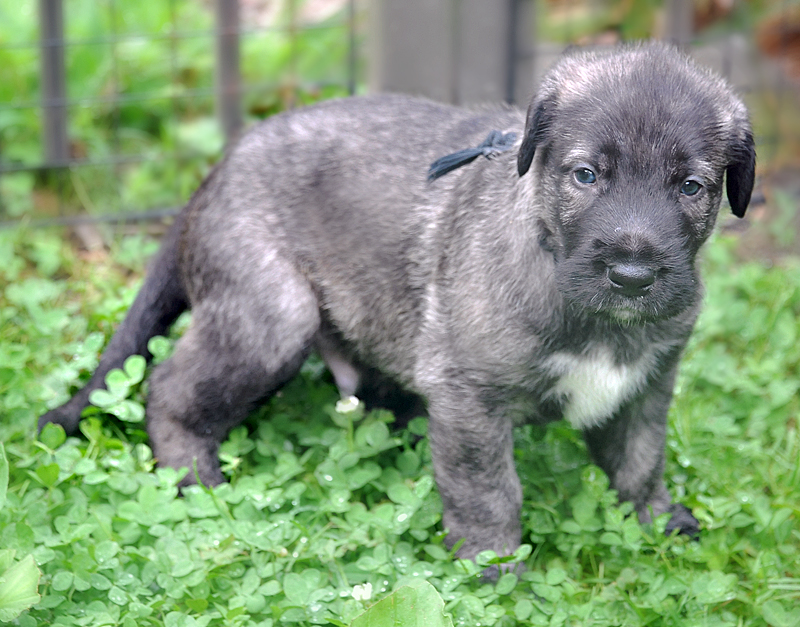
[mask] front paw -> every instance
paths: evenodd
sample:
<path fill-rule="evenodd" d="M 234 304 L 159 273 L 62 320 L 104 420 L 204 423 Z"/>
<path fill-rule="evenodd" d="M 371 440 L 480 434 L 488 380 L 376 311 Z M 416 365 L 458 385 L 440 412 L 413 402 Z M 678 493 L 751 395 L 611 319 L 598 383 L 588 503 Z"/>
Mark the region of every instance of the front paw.
<path fill-rule="evenodd" d="M 672 515 L 665 529 L 665 535 L 670 536 L 676 529 L 680 535 L 687 535 L 694 538 L 699 534 L 700 529 L 700 525 L 698 521 L 687 507 L 678 503 L 674 503 L 670 506 L 669 510 Z"/>
<path fill-rule="evenodd" d="M 512 551 L 508 549 L 510 543 L 505 543 L 500 551 L 493 549 L 485 549 L 477 551 L 478 546 L 465 542 L 461 543 L 456 553 L 456 558 L 473 561 L 475 566 L 468 566 L 466 571 L 472 574 L 478 574 L 484 581 L 497 581 L 503 574 L 512 573 L 519 576 L 527 569 L 524 562 L 533 550 L 529 544 L 521 545 L 517 540 L 514 545 L 516 549 Z"/>
<path fill-rule="evenodd" d="M 40 431 L 49 423 L 57 424 L 63 427 L 66 435 L 73 435 L 77 433 L 82 411 L 85 405 L 72 399 L 73 400 L 61 406 L 48 411 L 38 419 L 38 430 Z"/>
<path fill-rule="evenodd" d="M 499 578 L 501 574 L 512 573 L 519 576 L 526 571 L 526 565 L 522 562 L 509 562 L 511 563 L 496 564 L 490 565 L 481 572 L 480 576 L 482 580 L 490 582 L 496 582 Z"/>

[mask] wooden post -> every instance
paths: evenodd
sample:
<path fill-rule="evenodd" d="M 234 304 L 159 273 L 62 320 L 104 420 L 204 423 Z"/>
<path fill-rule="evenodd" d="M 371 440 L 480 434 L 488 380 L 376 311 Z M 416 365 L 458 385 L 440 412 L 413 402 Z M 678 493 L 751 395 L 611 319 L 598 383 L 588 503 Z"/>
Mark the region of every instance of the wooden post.
<path fill-rule="evenodd" d="M 239 0 L 217 0 L 216 75 L 216 107 L 220 122 L 227 141 L 231 141 L 238 135 L 243 123 L 241 89 L 239 31 Z"/>
<path fill-rule="evenodd" d="M 693 4 L 691 0 L 666 0 L 665 5 L 665 39 L 683 48 L 687 47 L 691 42 L 694 30 L 693 15 Z"/>
<path fill-rule="evenodd" d="M 406 92 L 447 102 L 455 99 L 453 68 L 454 38 L 453 27 L 454 0 L 440 0 L 433 2 L 426 0 L 372 0 L 369 8 L 370 82 L 370 91 Z"/>
<path fill-rule="evenodd" d="M 524 66 L 532 73 L 532 22 L 527 22 L 532 15 L 527 6 L 532 0 L 370 0 L 370 90 L 375 91 L 396 91 L 422 95 L 437 100 L 461 104 L 523 100 L 528 96 L 532 78 L 519 71 Z"/>
<path fill-rule="evenodd" d="M 41 100 L 43 112 L 43 143 L 45 150 L 45 161 L 51 166 L 65 165 L 69 159 L 69 145 L 67 133 L 67 115 L 66 98 L 62 0 L 40 0 L 39 5 L 41 65 Z"/>

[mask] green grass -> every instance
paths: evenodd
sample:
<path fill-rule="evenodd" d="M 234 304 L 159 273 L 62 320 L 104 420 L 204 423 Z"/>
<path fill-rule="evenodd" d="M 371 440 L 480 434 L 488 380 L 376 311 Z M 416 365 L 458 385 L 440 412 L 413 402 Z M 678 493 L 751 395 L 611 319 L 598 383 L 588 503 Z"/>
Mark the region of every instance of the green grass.
<path fill-rule="evenodd" d="M 130 303 L 140 280 L 144 257 L 155 245 L 140 237 L 118 241 L 109 260 L 83 260 L 54 233 L 4 232 L 0 234 L 0 429 L 8 470 L 6 495 L 0 463 L 0 570 L 18 563 L 17 572 L 38 564 L 41 600 L 15 620 L 19 625 L 344 625 L 394 589 L 423 578 L 435 587 L 455 625 L 795 626 L 800 623 L 800 444 L 797 427 L 800 380 L 800 265 L 793 259 L 771 268 L 733 262 L 730 241 L 713 241 L 706 253 L 707 303 L 682 367 L 670 422 L 666 478 L 670 487 L 704 525 L 699 541 L 662 537 L 663 517 L 651 526 L 639 526 L 625 503 L 619 507 L 603 473 L 590 465 L 580 437 L 564 423 L 516 430 L 516 459 L 525 492 L 523 513 L 525 573 L 486 584 L 473 563 L 454 561 L 443 545 L 440 502 L 432 479 L 429 450 L 423 421 L 412 422 L 411 432 L 392 432 L 390 414 L 345 410 L 320 362 L 311 360 L 298 377 L 243 426 L 234 430 L 220 453 L 230 483 L 208 492 L 196 487 L 179 499 L 176 471 L 155 468 L 142 427 L 140 409 L 147 381 L 135 359 L 113 377 L 112 398 L 94 399 L 119 417 L 98 413 L 82 422 L 82 436 L 67 438 L 55 427 L 36 437 L 36 418 L 44 409 L 61 401 L 95 366 L 99 351 Z M 162 360 L 172 344 L 163 340 L 154 348 Z M 421 588 L 397 596 L 398 607 Z M 2 616 L 5 583 L 0 582 L 0 620 Z"/>

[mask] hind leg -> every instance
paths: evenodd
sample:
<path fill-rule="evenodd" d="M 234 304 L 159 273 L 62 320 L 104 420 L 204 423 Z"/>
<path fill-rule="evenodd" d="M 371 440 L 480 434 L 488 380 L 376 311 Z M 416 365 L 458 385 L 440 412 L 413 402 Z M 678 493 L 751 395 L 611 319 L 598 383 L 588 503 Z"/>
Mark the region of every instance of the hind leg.
<path fill-rule="evenodd" d="M 217 456 L 218 447 L 231 428 L 237 425 L 260 403 L 296 374 L 309 352 L 312 339 L 319 325 L 318 303 L 307 282 L 288 266 L 274 269 L 258 284 L 248 284 L 245 277 L 237 277 L 235 287 L 227 282 L 218 293 L 206 295 L 202 301 L 194 306 L 192 325 L 178 343 L 174 355 L 154 370 L 150 383 L 147 426 L 154 454 L 160 466 L 187 467 L 191 470 L 182 484 L 195 483 L 193 468 L 195 462 L 199 479 L 205 485 L 216 485 L 223 481 Z"/>

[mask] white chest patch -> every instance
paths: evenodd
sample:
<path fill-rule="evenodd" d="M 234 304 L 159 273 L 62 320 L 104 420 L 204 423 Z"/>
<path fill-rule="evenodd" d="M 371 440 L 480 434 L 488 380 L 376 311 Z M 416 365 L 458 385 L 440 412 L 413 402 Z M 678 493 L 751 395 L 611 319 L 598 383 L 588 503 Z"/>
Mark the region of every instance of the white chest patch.
<path fill-rule="evenodd" d="M 577 355 L 569 353 L 555 353 L 545 360 L 544 367 L 552 376 L 558 377 L 557 383 L 546 393 L 545 398 L 563 399 L 563 417 L 575 427 L 581 429 L 599 425 L 614 414 L 620 405 L 643 387 L 654 361 L 653 354 L 646 354 L 637 361 L 630 364 L 616 364 L 610 349 L 604 346 L 600 346 L 584 355 Z"/>

